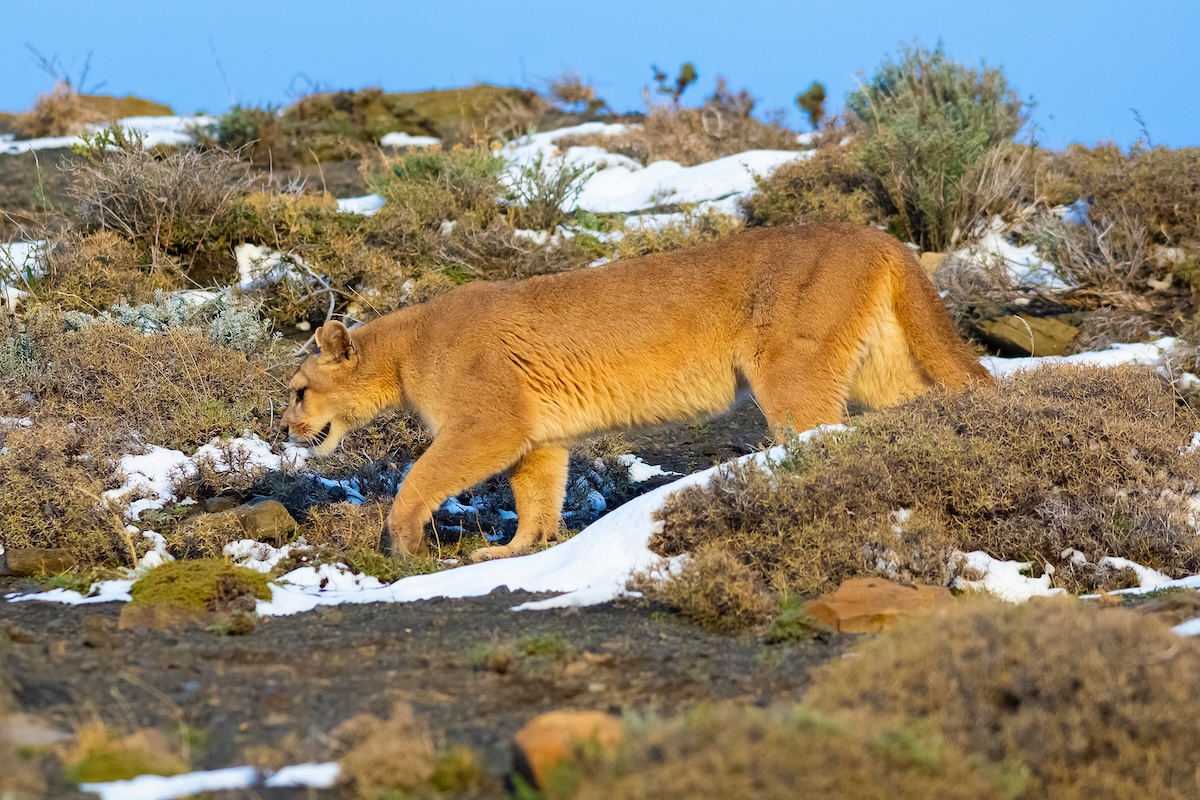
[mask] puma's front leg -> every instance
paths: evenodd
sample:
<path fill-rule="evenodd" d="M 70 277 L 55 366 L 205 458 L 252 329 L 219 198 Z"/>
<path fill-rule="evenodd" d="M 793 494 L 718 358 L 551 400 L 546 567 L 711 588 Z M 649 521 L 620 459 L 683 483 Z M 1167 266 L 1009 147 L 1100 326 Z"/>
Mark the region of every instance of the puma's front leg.
<path fill-rule="evenodd" d="M 426 452 L 416 461 L 403 482 L 384 523 L 380 544 L 384 553 L 415 557 L 429 555 L 424 533 L 424 525 L 445 500 L 503 470 L 519 459 L 527 447 L 525 436 L 520 434 L 492 429 L 485 431 L 469 428 L 437 438 Z"/>

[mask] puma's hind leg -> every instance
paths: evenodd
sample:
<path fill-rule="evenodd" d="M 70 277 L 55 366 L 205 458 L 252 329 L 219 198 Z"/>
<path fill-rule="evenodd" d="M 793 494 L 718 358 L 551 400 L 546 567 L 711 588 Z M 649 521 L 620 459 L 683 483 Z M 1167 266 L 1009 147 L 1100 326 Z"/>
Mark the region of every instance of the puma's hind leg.
<path fill-rule="evenodd" d="M 542 446 L 526 454 L 510 471 L 510 480 L 515 500 L 519 524 L 516 533 L 508 545 L 482 548 L 472 553 L 472 561 L 479 561 L 516 555 L 529 551 L 535 544 L 555 538 L 559 525 L 566 485 L 569 450 L 560 446 Z"/>
<path fill-rule="evenodd" d="M 801 432 L 823 424 L 835 424 L 844 420 L 847 388 L 852 365 L 849 358 L 839 358 L 825 350 L 819 344 L 810 341 L 797 344 L 790 348 L 765 354 L 744 371 L 750 387 L 776 441 L 782 444 L 790 432 Z"/>

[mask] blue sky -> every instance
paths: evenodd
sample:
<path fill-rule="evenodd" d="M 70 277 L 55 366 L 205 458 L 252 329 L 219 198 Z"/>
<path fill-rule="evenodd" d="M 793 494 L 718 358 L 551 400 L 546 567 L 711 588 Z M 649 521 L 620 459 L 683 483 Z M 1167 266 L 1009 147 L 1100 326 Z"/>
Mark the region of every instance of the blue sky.
<path fill-rule="evenodd" d="M 951 56 L 968 63 L 1001 65 L 1023 97 L 1036 99 L 1034 118 L 1042 143 L 1057 148 L 1073 141 L 1113 140 L 1126 146 L 1140 135 L 1132 108 L 1138 110 L 1155 144 L 1200 145 L 1200 1 L 1072 2 L 1013 0 L 1006 2 L 853 2 L 740 2 L 703 0 L 681 3 L 613 0 L 592 4 L 555 2 L 327 2 L 171 2 L 136 0 L 103 3 L 61 0 L 50 7 L 6 2 L 0 32 L 0 110 L 25 108 L 52 82 L 34 63 L 26 45 L 59 59 L 73 77 L 92 51 L 89 86 L 103 80 L 105 93 L 134 93 L 172 104 L 178 111 L 219 111 L 232 104 L 281 103 L 312 86 L 348 88 L 376 85 L 392 90 L 440 88 L 482 81 L 540 88 L 565 69 L 579 71 L 618 110 L 638 110 L 652 62 L 673 73 L 684 60 L 696 63 L 701 79 L 685 100 L 710 92 L 717 74 L 759 97 L 759 109 L 788 108 L 792 125 L 801 125 L 792 98 L 814 78 L 824 82 L 837 107 L 861 70 L 868 73 L 903 42 L 943 43 Z"/>

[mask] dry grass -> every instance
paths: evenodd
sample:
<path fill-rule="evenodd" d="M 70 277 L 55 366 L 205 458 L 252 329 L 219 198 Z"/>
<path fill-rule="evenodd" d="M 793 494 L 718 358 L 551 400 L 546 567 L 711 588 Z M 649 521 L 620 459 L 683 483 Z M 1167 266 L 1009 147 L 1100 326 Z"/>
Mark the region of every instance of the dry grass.
<path fill-rule="evenodd" d="M 702 211 L 694 208 L 683 212 L 683 218 L 661 226 L 627 225 L 621 237 L 614 242 L 615 253 L 618 258 L 630 258 L 694 246 L 739 233 L 744 227 L 740 219 L 711 209 Z"/>
<path fill-rule="evenodd" d="M 615 761 L 585 750 L 570 766 L 551 774 L 545 794 L 548 800 L 638 800 L 654 798 L 692 798 L 696 800 L 742 798 L 769 800 L 802 797 L 854 798 L 858 800 L 920 799 L 973 800 L 1012 798 L 1022 787 L 1021 775 L 967 757 L 928 726 L 847 723 L 800 707 L 766 709 L 728 705 L 698 707 L 676 719 L 628 724 L 626 737 Z"/>
<path fill-rule="evenodd" d="M 811 158 L 785 163 L 769 176 L 756 176 L 757 191 L 741 200 L 750 227 L 838 221 L 845 221 L 866 224 L 883 222 L 887 215 L 877 199 L 883 190 L 878 179 L 864 169 L 854 156 L 852 149 L 835 143 L 816 150 Z"/>
<path fill-rule="evenodd" d="M 1191 711 L 1200 685 L 1200 650 L 1194 640 L 1176 636 L 1166 627 L 1127 610 L 1091 610 L 1072 600 L 1036 600 L 1020 606 L 984 601 L 955 603 L 863 643 L 855 659 L 837 661 L 819 673 L 805 700 L 822 710 L 929 720 L 951 746 L 998 763 L 1022 764 L 1031 776 L 1021 798 L 1188 798 L 1200 795 L 1200 776 L 1194 766 L 1194 751 L 1200 744 L 1200 722 Z"/>
<path fill-rule="evenodd" d="M 1148 236 L 1155 242 L 1168 245 L 1181 245 L 1193 248 L 1193 256 L 1199 255 L 1195 250 L 1200 244 L 1200 148 L 1135 147 L 1125 154 L 1113 143 L 1092 148 L 1074 145 L 1051 161 L 1051 168 L 1063 176 L 1071 191 L 1063 200 L 1082 198 L 1090 202 L 1092 219 L 1116 219 L 1126 214 L 1144 225 Z"/>
<path fill-rule="evenodd" d="M 135 244 L 153 266 L 167 262 L 189 272 L 211 269 L 211 262 L 230 264 L 228 229 L 238 199 L 248 194 L 254 181 L 234 154 L 216 150 L 179 150 L 163 157 L 144 146 L 138 135 L 112 127 L 86 140 L 82 161 L 68 165 L 71 178 L 69 193 L 75 203 L 76 224 L 84 230 L 111 230 Z"/>
<path fill-rule="evenodd" d="M 168 291 L 182 287 L 184 281 L 172 263 L 164 262 L 154 265 L 146 263 L 147 255 L 139 252 L 133 242 L 109 230 L 100 230 L 90 233 L 72 231 L 66 233 L 47 250 L 44 265 L 45 275 L 38 285 L 39 299 L 63 309 L 95 313 L 109 308 L 116 303 L 145 303 L 154 299 L 156 291 Z"/>
<path fill-rule="evenodd" d="M 373 798 L 392 792 L 403 795 L 428 785 L 436 770 L 437 756 L 428 726 L 418 718 L 407 704 L 397 703 L 386 721 L 367 714 L 359 715 L 339 725 L 332 733 L 333 738 L 346 743 L 348 749 L 340 759 L 343 779 L 349 783 L 358 797 Z"/>
<path fill-rule="evenodd" d="M 704 544 L 697 548 L 677 572 L 652 572 L 633 577 L 630 587 L 650 599 L 670 606 L 699 626 L 718 633 L 733 634 L 766 622 L 778 609 L 778 604 L 762 584 L 761 577 L 720 544 Z"/>
<path fill-rule="evenodd" d="M 62 548 L 68 551 L 80 565 L 133 564 L 146 548 L 144 541 L 134 542 L 125 531 L 118 511 L 102 503 L 101 495 L 112 479 L 109 459 L 118 449 L 116 444 L 93 432 L 97 429 L 85 424 L 70 425 L 61 421 L 42 419 L 34 427 L 0 427 L 0 447 L 7 449 L 0 457 L 0 541 L 6 547 Z"/>
<path fill-rule="evenodd" d="M 951 581 L 951 552 L 983 550 L 996 557 L 1056 566 L 1053 583 L 1073 591 L 1098 589 L 1114 577 L 1108 569 L 1070 567 L 1068 547 L 1082 552 L 1093 566 L 1104 556 L 1121 556 L 1178 577 L 1200 571 L 1200 542 L 1190 521 L 1187 496 L 1195 492 L 1195 475 L 1200 474 L 1200 453 L 1182 450 L 1200 424 L 1196 411 L 1180 404 L 1170 384 L 1146 367 L 1089 368 L 1063 366 L 1021 373 L 993 387 L 953 396 L 937 391 L 901 406 L 859 417 L 852 433 L 829 435 L 793 449 L 791 460 L 772 475 L 751 467 L 730 470 L 706 487 L 692 487 L 672 496 L 660 514 L 664 526 L 651 545 L 665 556 L 695 551 L 706 542 L 725 547 L 779 594 L 804 594 L 830 590 L 847 577 L 879 574 L 937 584 Z"/>
<path fill-rule="evenodd" d="M 29 395 L 41 414 L 142 434 L 149 443 L 190 451 L 216 436 L 236 436 L 249 429 L 270 438 L 279 432 L 271 421 L 286 365 L 274 346 L 250 358 L 243 352 L 212 342 L 209 335 L 187 328 L 169 328 L 162 333 L 146 335 L 135 328 L 113 322 L 86 320 L 81 327 L 67 315 L 47 310 L 33 315 L 3 345 L 17 351 L 10 361 L 0 357 L 0 370 L 11 398 Z M 19 406 L 10 408 L 0 403 L 0 413 L 19 413 Z"/>
<path fill-rule="evenodd" d="M 556 143 L 563 149 L 578 145 L 596 145 L 646 164 L 661 160 L 675 161 L 685 166 L 691 166 L 753 149 L 800 150 L 795 133 L 778 123 L 764 123 L 751 116 L 754 102 L 744 91 L 735 95 L 725 90 L 722 82 L 716 93 L 697 108 L 684 108 L 673 105 L 651 105 L 643 121 L 627 134 L 615 136 L 600 135 L 564 137 Z"/>

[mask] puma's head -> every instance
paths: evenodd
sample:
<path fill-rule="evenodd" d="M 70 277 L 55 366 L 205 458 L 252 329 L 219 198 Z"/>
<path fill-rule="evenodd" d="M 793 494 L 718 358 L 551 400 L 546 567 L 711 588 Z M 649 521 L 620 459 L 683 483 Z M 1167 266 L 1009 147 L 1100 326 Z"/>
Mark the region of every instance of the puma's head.
<path fill-rule="evenodd" d="M 315 456 L 331 454 L 345 435 L 368 422 L 381 409 L 378 401 L 379 389 L 361 367 L 359 348 L 347 327 L 339 321 L 331 321 L 317 330 L 314 338 L 318 349 L 307 356 L 289 383 L 290 403 L 282 418 L 282 423 L 292 441 L 310 447 Z"/>

